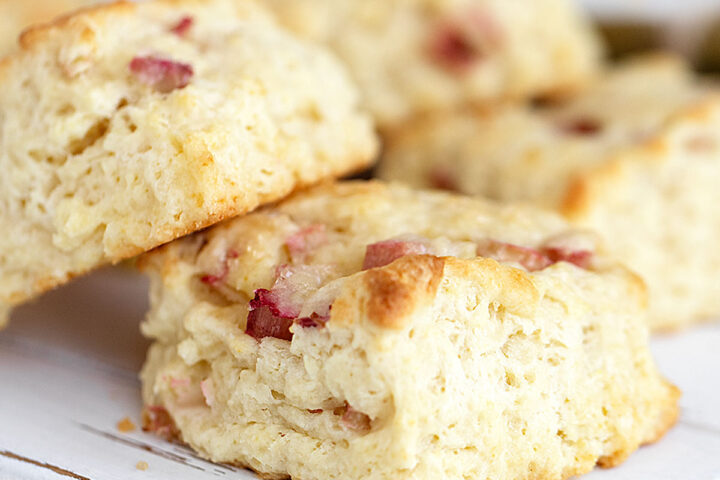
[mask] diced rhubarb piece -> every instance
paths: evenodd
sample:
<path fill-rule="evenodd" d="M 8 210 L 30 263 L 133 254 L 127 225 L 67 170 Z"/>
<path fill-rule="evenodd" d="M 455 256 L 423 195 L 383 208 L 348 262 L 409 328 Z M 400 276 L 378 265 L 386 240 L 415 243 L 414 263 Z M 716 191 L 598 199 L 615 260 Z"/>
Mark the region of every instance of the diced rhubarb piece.
<path fill-rule="evenodd" d="M 174 26 L 169 30 L 177 35 L 182 37 L 186 35 L 194 23 L 194 19 L 190 16 L 185 16 Z"/>
<path fill-rule="evenodd" d="M 481 53 L 466 33 L 459 25 L 449 22 L 437 28 L 430 42 L 429 49 L 429 53 L 432 59 L 440 65 L 449 70 L 457 72 L 462 72 L 467 70 L 481 57 Z"/>
<path fill-rule="evenodd" d="M 273 299 L 279 309 L 288 315 L 293 315 L 293 319 L 299 315 L 302 307 L 306 301 L 312 294 L 318 290 L 329 275 L 330 269 L 324 265 L 281 265 L 277 271 L 277 279 L 272 289 L 273 295 Z"/>
<path fill-rule="evenodd" d="M 154 56 L 139 56 L 132 59 L 129 66 L 130 70 L 141 83 L 151 86 L 156 90 L 162 93 L 167 93 L 177 89 L 181 89 L 188 85 L 194 73 L 191 65 L 186 64 Z"/>
<path fill-rule="evenodd" d="M 501 43 L 503 35 L 496 21 L 487 12 L 473 8 L 466 12 L 451 19 L 447 19 L 436 28 L 429 44 L 429 54 L 434 61 L 448 70 L 457 73 L 463 73 L 485 58 L 490 49 L 498 47 Z"/>
<path fill-rule="evenodd" d="M 369 416 L 355 409 L 347 404 L 340 419 L 340 425 L 346 429 L 358 433 L 365 433 L 369 431 L 371 427 L 371 420 Z"/>
<path fill-rule="evenodd" d="M 307 317 L 299 318 L 295 320 L 295 324 L 296 324 L 303 328 L 321 328 L 325 326 L 329 320 L 329 316 L 322 316 L 314 313 Z"/>
<path fill-rule="evenodd" d="M 168 441 L 171 441 L 178 437 L 179 431 L 174 421 L 166 409 L 161 406 L 147 406 L 143 411 L 143 431 L 151 432 L 163 438 Z"/>
<path fill-rule="evenodd" d="M 368 245 L 366 248 L 366 253 L 363 264 L 363 270 L 367 270 L 371 268 L 381 267 L 389 264 L 401 257 L 414 254 L 419 255 L 428 253 L 428 249 L 423 243 L 415 241 L 391 240 L 387 240 Z"/>
<path fill-rule="evenodd" d="M 234 250 L 230 250 L 225 253 L 222 259 L 220 269 L 217 274 L 206 274 L 201 277 L 201 281 L 206 284 L 212 286 L 216 286 L 226 280 L 230 270 L 229 261 L 232 259 L 238 258 L 239 256 L 238 252 Z"/>
<path fill-rule="evenodd" d="M 278 303 L 276 295 L 271 291 L 264 289 L 259 289 L 255 291 L 255 297 L 250 303 L 250 311 L 247 318 L 247 323 L 245 333 L 259 340 L 266 337 L 272 337 L 289 341 L 293 339 L 290 330 L 294 320 L 297 316 L 297 312 L 283 309 L 282 305 Z"/>
<path fill-rule="evenodd" d="M 588 250 L 575 250 L 559 247 L 549 247 L 542 250 L 552 262 L 555 263 L 563 261 L 566 262 L 571 263 L 583 269 L 590 267 L 592 261 L 593 253 Z"/>
<path fill-rule="evenodd" d="M 484 257 L 491 258 L 499 262 L 518 263 L 531 272 L 544 269 L 554 263 L 550 258 L 541 251 L 508 243 L 487 239 L 478 243 L 477 254 Z"/>
<path fill-rule="evenodd" d="M 307 409 L 308 413 L 314 414 L 318 414 L 323 413 L 324 410 L 322 409 Z"/>
<path fill-rule="evenodd" d="M 298 320 L 302 308 L 311 296 L 316 292 L 331 271 L 326 265 L 280 265 L 277 271 L 277 278 L 272 290 L 262 289 L 256 290 L 254 299 L 250 303 L 250 310 L 247 321 L 246 333 L 258 339 L 270 336 L 287 340 L 293 339 L 289 328 L 294 322 L 304 327 L 323 327 L 329 318 L 330 305 L 315 301 L 310 304 L 312 308 L 308 316 Z"/>
<path fill-rule="evenodd" d="M 457 192 L 459 189 L 456 179 L 447 167 L 441 167 L 439 166 L 432 169 L 429 173 L 429 182 L 432 187 L 436 189 Z"/>
<path fill-rule="evenodd" d="M 317 224 L 304 228 L 287 238 L 285 243 L 290 253 L 293 258 L 301 258 L 309 252 L 325 243 L 327 240 L 326 226 L 323 224 Z"/>
<path fill-rule="evenodd" d="M 591 136 L 599 134 L 603 128 L 601 123 L 599 120 L 589 117 L 580 117 L 562 124 L 560 129 L 569 134 L 581 136 Z"/>

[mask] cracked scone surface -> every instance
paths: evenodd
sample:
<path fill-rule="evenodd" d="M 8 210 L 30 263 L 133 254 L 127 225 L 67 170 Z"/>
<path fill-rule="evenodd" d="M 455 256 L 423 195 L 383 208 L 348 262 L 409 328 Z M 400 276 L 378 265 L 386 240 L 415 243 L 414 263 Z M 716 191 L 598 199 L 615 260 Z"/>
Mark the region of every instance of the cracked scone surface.
<path fill-rule="evenodd" d="M 501 100 L 525 98 L 537 95 L 572 90 L 587 82 L 597 71 L 601 49 L 590 24 L 570 0 L 262 0 L 275 12 L 282 23 L 299 34 L 330 46 L 347 65 L 361 88 L 365 101 L 381 126 L 391 128 L 419 112 L 456 105 L 493 103 Z"/>
<path fill-rule="evenodd" d="M 639 59 L 612 70 L 587 91 L 567 102 L 542 108 L 511 108 L 478 114 L 463 112 L 447 113 L 417 121 L 391 140 L 379 171 L 380 178 L 403 181 L 415 186 L 444 188 L 506 201 L 527 201 L 558 210 L 580 226 L 592 228 L 608 237 L 613 254 L 644 277 L 650 292 L 650 322 L 654 329 L 678 328 L 720 313 L 720 283 L 714 280 L 720 265 L 720 253 L 715 240 L 720 234 L 720 217 L 717 212 L 720 196 L 716 184 L 720 174 L 720 97 L 718 90 L 698 81 L 683 63 L 669 56 L 655 56 Z"/>
<path fill-rule="evenodd" d="M 187 442 L 205 458 L 249 467 L 271 478 L 328 479 L 426 479 L 446 478 L 563 479 L 600 465 L 615 466 L 641 444 L 658 439 L 675 420 L 678 391 L 659 376 L 647 346 L 644 286 L 635 276 L 607 261 L 594 235 L 572 229 L 557 216 L 533 209 L 504 206 L 438 192 L 418 192 L 396 185 L 351 182 L 319 187 L 294 195 L 291 199 L 170 244 L 144 256 L 140 266 L 152 277 L 151 308 L 142 331 L 154 341 L 142 374 L 147 429 Z"/>
<path fill-rule="evenodd" d="M 6 55 L 17 47 L 17 40 L 22 31 L 32 25 L 49 21 L 55 17 L 77 8 L 92 4 L 93 0 L 0 0 L 0 56 Z"/>
<path fill-rule="evenodd" d="M 357 93 L 341 65 L 321 48 L 304 43 L 279 30 L 266 12 L 251 2 L 228 0 L 162 0 L 140 4 L 118 3 L 87 10 L 24 33 L 21 51 L 5 59 L 0 67 L 0 224 L 5 232 L 0 241 L 0 303 L 14 305 L 95 266 L 124 259 L 216 222 L 285 196 L 295 188 L 362 169 L 371 162 L 377 147 L 370 118 L 358 109 Z"/>

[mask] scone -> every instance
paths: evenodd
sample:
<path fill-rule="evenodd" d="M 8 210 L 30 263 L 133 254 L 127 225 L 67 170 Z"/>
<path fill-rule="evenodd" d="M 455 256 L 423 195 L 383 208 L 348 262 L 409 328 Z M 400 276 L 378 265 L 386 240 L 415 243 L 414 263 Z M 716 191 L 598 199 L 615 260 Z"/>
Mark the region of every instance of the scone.
<path fill-rule="evenodd" d="M 505 99 L 525 98 L 542 94 L 567 92 L 585 83 L 596 72 L 601 54 L 599 43 L 588 21 L 571 0 L 264 0 L 276 13 L 282 23 L 303 36 L 329 45 L 348 66 L 361 88 L 365 101 L 382 127 L 391 128 L 419 112 L 456 105 L 493 103 Z"/>
<path fill-rule="evenodd" d="M 358 109 L 358 94 L 339 62 L 321 48 L 298 40 L 276 27 L 269 13 L 247 0 L 160 0 L 138 4 L 123 2 L 87 10 L 24 33 L 21 50 L 0 63 L 0 223 L 0 304 L 14 305 L 101 264 L 127 258 L 201 228 L 284 196 L 296 188 L 364 168 L 375 157 L 376 141 L 370 117 Z"/>
<path fill-rule="evenodd" d="M 91 0 L 0 0 L 0 57 L 17 48 L 17 38 L 23 30 L 31 25 L 48 21 L 56 16 L 95 2 Z"/>
<path fill-rule="evenodd" d="M 401 180 L 416 186 L 431 186 L 508 201 L 528 201 L 560 211 L 576 225 L 597 230 L 610 239 L 614 255 L 641 274 L 649 285 L 652 328 L 659 329 L 675 328 L 720 314 L 720 281 L 716 279 L 720 264 L 720 248 L 716 247 L 720 232 L 720 215 L 716 206 L 720 203 L 720 94 L 692 77 L 686 66 L 676 59 L 657 56 L 631 62 L 612 71 L 587 92 L 566 103 L 540 107 L 519 107 L 489 112 L 444 114 L 419 120 L 390 140 L 379 174 L 382 178 Z"/>
<path fill-rule="evenodd" d="M 530 208 L 502 206 L 440 192 L 417 192 L 404 187 L 370 182 L 329 185 L 298 194 L 273 208 L 266 208 L 173 243 L 143 257 L 140 265 L 152 277 L 151 310 L 142 329 L 154 342 L 142 374 L 147 429 L 187 442 L 206 459 L 246 466 L 270 478 L 328 479 L 562 479 L 591 470 L 596 463 L 609 467 L 623 461 L 638 445 L 658 439 L 675 420 L 677 391 L 659 376 L 647 346 L 644 286 L 636 276 L 608 261 L 593 235 L 571 229 L 560 217 Z"/>

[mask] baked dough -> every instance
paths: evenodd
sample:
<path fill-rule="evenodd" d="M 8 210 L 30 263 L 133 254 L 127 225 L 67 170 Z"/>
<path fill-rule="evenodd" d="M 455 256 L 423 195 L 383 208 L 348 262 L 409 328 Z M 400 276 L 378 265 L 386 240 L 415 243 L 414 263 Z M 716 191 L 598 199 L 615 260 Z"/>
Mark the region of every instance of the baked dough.
<path fill-rule="evenodd" d="M 169 244 L 140 258 L 140 266 L 152 277 L 151 308 L 142 331 L 154 341 L 142 374 L 147 429 L 185 441 L 207 459 L 248 467 L 269 478 L 328 479 L 563 479 L 601 466 L 616 466 L 641 444 L 657 440 L 676 419 L 678 391 L 659 376 L 647 346 L 645 287 L 637 277 L 608 260 L 594 235 L 572 229 L 557 216 L 527 207 L 502 206 L 467 197 L 414 191 L 405 187 L 371 182 L 327 185 L 294 195 L 291 199 Z"/>
<path fill-rule="evenodd" d="M 613 255 L 642 275 L 650 290 L 651 327 L 660 330 L 677 328 L 720 314 L 720 283 L 716 279 L 720 264 L 720 249 L 716 246 L 720 233 L 720 217 L 717 212 L 720 196 L 717 181 L 720 176 L 720 96 L 717 89 L 698 81 L 682 61 L 669 56 L 654 56 L 636 60 L 611 70 L 589 90 L 567 102 L 541 107 L 520 106 L 484 112 L 446 112 L 406 125 L 404 130 L 388 140 L 387 153 L 379 169 L 380 178 L 403 181 L 415 186 L 444 188 L 506 201 L 525 201 L 556 210 L 580 227 L 591 228 L 607 236 Z"/>
<path fill-rule="evenodd" d="M 275 26 L 270 15 L 250 1 L 222 0 L 161 0 L 137 4 L 122 2 L 86 10 L 23 33 L 21 49 L 0 63 L 0 161 L 0 301 L 7 309 L 96 266 L 125 259 L 194 231 L 283 197 L 298 187 L 365 168 L 373 160 L 377 144 L 370 117 L 358 109 L 358 94 L 341 64 L 322 48 L 299 41 Z"/>
<path fill-rule="evenodd" d="M 360 86 L 366 103 L 383 129 L 395 127 L 420 112 L 458 105 L 495 103 L 499 101 L 523 99 L 542 94 L 564 94 L 583 85 L 598 71 L 602 49 L 590 23 L 571 0 L 262 0 L 274 11 L 285 26 L 305 37 L 328 45 L 346 64 Z"/>

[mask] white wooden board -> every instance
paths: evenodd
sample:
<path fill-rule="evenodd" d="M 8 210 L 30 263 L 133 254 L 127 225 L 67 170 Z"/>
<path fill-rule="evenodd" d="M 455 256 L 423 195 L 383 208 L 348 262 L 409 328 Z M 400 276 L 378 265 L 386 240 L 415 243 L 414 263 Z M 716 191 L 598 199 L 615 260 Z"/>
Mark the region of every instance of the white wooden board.
<path fill-rule="evenodd" d="M 186 448 L 166 443 L 140 431 L 121 433 L 116 427 L 117 422 L 127 416 L 138 426 L 140 405 L 137 371 L 142 362 L 146 342 L 138 335 L 137 326 L 146 308 L 146 286 L 143 279 L 130 271 L 106 270 L 50 294 L 35 304 L 22 308 L 14 318 L 10 328 L 0 334 L 0 480 L 56 480 L 79 479 L 105 480 L 208 479 L 217 478 L 250 480 L 256 477 L 241 469 L 210 464 L 196 457 Z M 720 480 L 720 324 L 701 327 L 678 335 L 655 338 L 653 348 L 663 371 L 684 390 L 682 418 L 678 425 L 658 444 L 643 448 L 617 469 L 594 472 L 584 478 L 590 480 Z M 147 470 L 137 470 L 136 465 L 142 461 L 148 464 Z"/>

